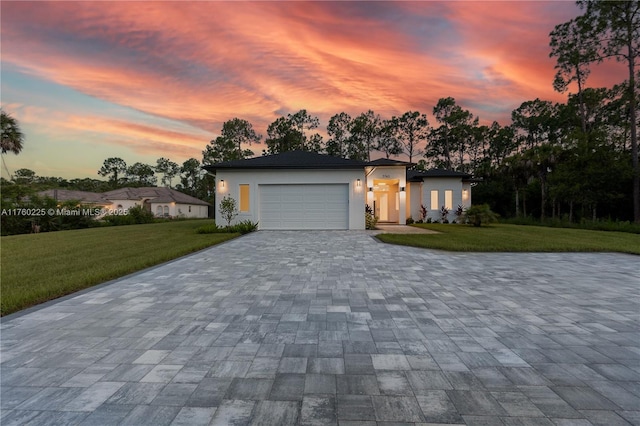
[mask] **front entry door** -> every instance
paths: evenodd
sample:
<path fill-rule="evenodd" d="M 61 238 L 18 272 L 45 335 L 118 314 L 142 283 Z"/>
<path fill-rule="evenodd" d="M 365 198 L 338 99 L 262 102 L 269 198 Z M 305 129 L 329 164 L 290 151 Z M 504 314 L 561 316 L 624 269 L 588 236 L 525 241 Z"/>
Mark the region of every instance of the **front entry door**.
<path fill-rule="evenodd" d="M 388 193 L 384 192 L 386 193 L 380 193 L 379 196 L 379 220 L 382 221 L 387 221 L 389 220 L 388 209 Z"/>

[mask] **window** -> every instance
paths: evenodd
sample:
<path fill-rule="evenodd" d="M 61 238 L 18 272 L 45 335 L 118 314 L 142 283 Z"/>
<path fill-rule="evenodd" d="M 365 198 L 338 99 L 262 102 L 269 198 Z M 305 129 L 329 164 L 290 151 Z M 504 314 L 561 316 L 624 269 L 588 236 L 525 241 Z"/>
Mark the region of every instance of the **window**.
<path fill-rule="evenodd" d="M 240 212 L 248 212 L 250 208 L 250 196 L 249 185 L 247 184 L 241 184 L 239 185 L 240 189 L 240 204 L 239 208 Z"/>
<path fill-rule="evenodd" d="M 440 210 L 438 192 L 437 190 L 432 190 L 431 193 L 431 210 L 434 211 L 438 211 Z"/>
<path fill-rule="evenodd" d="M 160 216 L 159 217 L 163 215 L 163 210 L 162 206 L 158 205 L 160 206 L 157 206 L 156 211 L 156 216 Z"/>
<path fill-rule="evenodd" d="M 191 206 L 188 206 L 188 212 L 191 212 Z"/>
<path fill-rule="evenodd" d="M 169 208 L 168 206 L 164 206 L 164 216 L 167 217 L 169 216 Z"/>
<path fill-rule="evenodd" d="M 453 208 L 453 199 L 452 201 L 453 195 L 453 191 L 451 190 L 445 190 L 445 207 L 450 210 Z"/>

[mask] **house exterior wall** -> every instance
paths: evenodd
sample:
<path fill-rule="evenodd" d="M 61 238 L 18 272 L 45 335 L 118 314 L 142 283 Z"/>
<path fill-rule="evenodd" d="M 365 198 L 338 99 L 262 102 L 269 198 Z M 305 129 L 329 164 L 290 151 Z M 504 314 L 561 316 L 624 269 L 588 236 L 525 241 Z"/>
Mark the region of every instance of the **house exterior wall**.
<path fill-rule="evenodd" d="M 173 217 L 196 218 L 208 218 L 208 206 L 203 205 L 185 204 L 172 202 L 168 203 L 155 203 L 151 202 L 150 204 L 152 213 L 158 217 L 167 217 L 165 216 Z M 159 207 L 163 210 L 159 211 L 158 207 Z M 168 210 L 168 213 L 164 213 Z"/>
<path fill-rule="evenodd" d="M 409 217 L 413 218 L 415 222 L 420 219 L 420 205 L 424 203 L 422 196 L 422 182 L 408 182 L 408 189 L 410 202 L 408 208 Z"/>
<path fill-rule="evenodd" d="M 427 218 L 431 218 L 433 221 L 441 219 L 440 211 L 441 207 L 445 205 L 445 194 L 447 190 L 451 191 L 452 201 L 447 218 L 450 222 L 456 219 L 455 212 L 459 204 L 466 208 L 471 205 L 471 186 L 467 183 L 463 183 L 460 178 L 432 177 L 424 179 L 422 186 L 422 197 L 423 203 L 427 209 Z M 432 191 L 438 191 L 438 204 L 436 209 L 432 204 Z M 463 189 L 468 189 L 468 199 L 463 201 Z"/>
<path fill-rule="evenodd" d="M 215 214 L 216 219 L 221 225 L 223 220 L 220 211 L 220 201 L 228 195 L 235 199 L 239 209 L 240 205 L 240 184 L 249 185 L 249 211 L 239 213 L 231 224 L 247 220 L 258 223 L 260 228 L 260 195 L 259 186 L 271 184 L 347 184 L 349 189 L 349 203 L 348 207 L 349 229 L 356 230 L 365 229 L 364 206 L 365 208 L 366 182 L 364 170 L 337 170 L 333 169 L 327 170 L 267 170 L 252 169 L 248 170 L 217 170 L 216 177 L 216 199 Z M 358 187 L 357 179 L 360 179 L 360 186 Z"/>
<path fill-rule="evenodd" d="M 129 208 L 136 206 L 141 206 L 142 202 L 139 200 L 125 200 L 127 199 L 119 200 L 115 199 L 113 200 L 109 200 L 113 203 L 111 205 L 106 207 L 107 210 L 111 210 L 112 212 L 119 211 L 115 214 L 126 214 Z M 125 212 L 120 212 L 121 209 Z"/>

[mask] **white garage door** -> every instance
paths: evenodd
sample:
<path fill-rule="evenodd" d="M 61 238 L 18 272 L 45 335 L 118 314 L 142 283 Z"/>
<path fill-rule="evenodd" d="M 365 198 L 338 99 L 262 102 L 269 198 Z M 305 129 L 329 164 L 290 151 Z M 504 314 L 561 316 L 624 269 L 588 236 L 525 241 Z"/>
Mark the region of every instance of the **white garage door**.
<path fill-rule="evenodd" d="M 266 230 L 287 229 L 293 230 L 304 229 L 348 229 L 348 184 L 310 184 L 308 185 L 260 185 L 260 214 L 259 227 Z"/>

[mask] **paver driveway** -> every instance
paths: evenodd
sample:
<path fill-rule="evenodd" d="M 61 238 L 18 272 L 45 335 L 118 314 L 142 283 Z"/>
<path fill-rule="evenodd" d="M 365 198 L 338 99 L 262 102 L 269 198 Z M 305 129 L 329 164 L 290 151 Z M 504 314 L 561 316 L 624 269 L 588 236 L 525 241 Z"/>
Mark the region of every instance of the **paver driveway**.
<path fill-rule="evenodd" d="M 640 425 L 640 338 L 638 334 L 640 274 L 637 257 L 611 254 L 454 254 L 381 244 L 365 232 L 258 232 L 77 296 L 29 314 L 2 321 L 1 424 L 152 425 L 176 424 L 347 425 L 434 423 L 481 425 Z"/>

